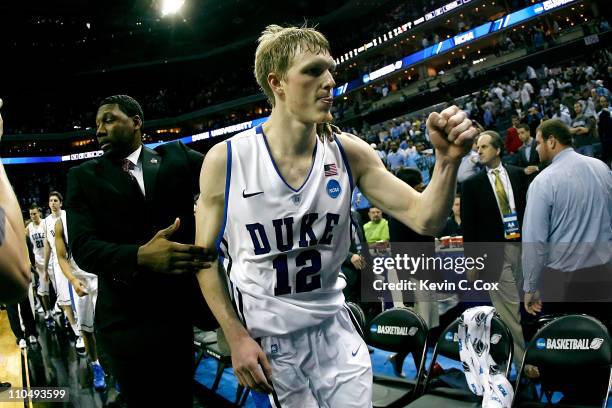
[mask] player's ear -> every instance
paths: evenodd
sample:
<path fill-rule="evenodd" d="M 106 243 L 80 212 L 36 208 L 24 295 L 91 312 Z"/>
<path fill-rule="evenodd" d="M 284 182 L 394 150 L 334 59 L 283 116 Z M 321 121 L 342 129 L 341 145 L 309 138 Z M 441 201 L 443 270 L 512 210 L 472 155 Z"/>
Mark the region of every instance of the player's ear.
<path fill-rule="evenodd" d="M 282 78 L 277 74 L 273 72 L 272 72 L 270 73 L 269 73 L 267 78 L 268 84 L 275 95 L 284 96 L 284 88 L 282 82 Z"/>

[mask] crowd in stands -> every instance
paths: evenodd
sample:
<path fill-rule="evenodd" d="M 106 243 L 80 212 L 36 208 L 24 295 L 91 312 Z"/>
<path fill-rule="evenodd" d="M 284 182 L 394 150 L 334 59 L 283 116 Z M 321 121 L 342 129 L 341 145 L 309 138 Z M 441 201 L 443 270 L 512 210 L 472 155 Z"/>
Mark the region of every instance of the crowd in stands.
<path fill-rule="evenodd" d="M 450 57 L 449 64 L 439 69 L 434 76 L 422 78 L 416 70 L 412 70 L 407 74 L 393 76 L 385 80 L 374 83 L 360 94 L 347 100 L 336 100 L 334 106 L 336 119 L 340 120 L 366 112 L 378 101 L 383 101 L 388 96 L 397 92 L 401 93 L 400 103 L 406 99 L 404 90 L 415 82 L 420 80 L 419 91 L 438 89 L 444 93 L 449 83 L 443 80 L 443 76 L 453 70 L 457 82 L 470 81 L 482 74 L 476 70 L 470 59 L 463 59 L 457 55 Z M 572 26 L 567 21 L 561 21 L 562 28 L 555 20 L 552 29 L 545 29 L 540 22 L 524 30 L 508 31 L 502 39 L 491 46 L 482 48 L 479 57 L 500 56 L 521 48 L 530 53 L 545 49 L 555 44 L 561 31 Z M 606 19 L 598 19 L 581 27 L 585 33 L 602 32 L 609 30 L 609 25 Z M 379 64 L 374 57 L 373 65 L 365 68 L 363 72 L 368 72 L 395 61 L 406 54 L 400 50 L 386 58 L 381 59 Z M 515 73 L 511 73 L 510 77 L 516 77 Z"/>
<path fill-rule="evenodd" d="M 581 136 L 582 130 L 574 137 L 577 150 L 587 155 L 601 157 L 607 161 L 611 159 L 604 156 L 601 139 L 609 140 L 612 136 L 609 128 L 598 126 L 601 112 L 607 110 L 612 95 L 609 90 L 612 83 L 612 53 L 602 51 L 594 55 L 592 63 L 582 62 L 578 64 L 573 61 L 567 65 L 548 68 L 544 63 L 536 69 L 528 65 L 523 73 L 515 73 L 511 80 L 492 83 L 477 94 L 451 101 L 435 108 L 439 110 L 452 103 L 457 104 L 486 130 L 494 130 L 505 137 L 504 161 L 513 164 L 518 164 L 516 153 L 523 144 L 518 135 L 517 128 L 520 124 L 527 124 L 531 136 L 535 139 L 535 131 L 543 119 L 559 118 L 572 128 L 587 128 L 588 136 Z M 365 125 L 362 129 L 347 129 L 357 134 L 372 145 L 390 170 L 396 172 L 405 167 L 417 168 L 421 172 L 425 185 L 429 180 L 434 161 L 425 126 L 426 117 L 432 109 L 427 109 L 418 114 L 409 114 L 372 126 Z"/>

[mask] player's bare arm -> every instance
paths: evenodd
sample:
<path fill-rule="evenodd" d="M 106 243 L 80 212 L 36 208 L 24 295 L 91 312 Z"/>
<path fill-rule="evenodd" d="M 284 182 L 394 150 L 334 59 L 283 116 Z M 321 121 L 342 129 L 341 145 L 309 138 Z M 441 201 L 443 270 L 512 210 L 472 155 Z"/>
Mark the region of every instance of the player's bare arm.
<path fill-rule="evenodd" d="M 48 270 L 51 253 L 51 249 L 49 243 L 48 244 L 47 233 L 46 223 L 43 219 L 43 224 L 45 233 L 44 246 L 44 263 L 41 278 L 48 282 L 49 281 Z"/>
<path fill-rule="evenodd" d="M 56 221 L 55 228 L 55 243 L 59 266 L 62 272 L 73 286 L 79 297 L 87 295 L 87 289 L 85 284 L 72 273 L 72 268 L 68 260 L 68 254 L 65 241 L 64 240 L 64 230 L 61 218 Z"/>
<path fill-rule="evenodd" d="M 272 389 L 266 378 L 271 378 L 271 369 L 264 353 L 260 346 L 253 340 L 236 315 L 230 300 L 226 280 L 217 260 L 213 263 L 211 268 L 200 270 L 197 275 L 201 290 L 211 310 L 224 332 L 231 350 L 233 369 L 240 384 L 260 392 L 269 393 Z M 216 239 L 221 229 L 224 215 L 226 170 L 227 162 L 227 150 L 225 142 L 214 146 L 205 157 L 200 178 L 200 194 L 196 209 L 196 245 L 209 249 L 215 248 Z"/>
<path fill-rule="evenodd" d="M 31 277 L 26 243 L 25 238 L 21 232 L 24 228 L 20 207 L 7 177 L 3 166 L 0 161 L 0 282 L 0 301 L 11 302 L 20 300 L 26 293 Z M 0 140 L 3 133 L 3 120 L 0 114 Z M 0 98 L 0 108 L 3 102 Z"/>
<path fill-rule="evenodd" d="M 396 177 L 386 169 L 376 154 L 367 143 L 356 137 L 345 133 L 341 134 L 340 140 L 345 148 L 352 171 L 355 183 L 374 205 L 380 208 L 421 235 L 434 236 L 443 228 L 455 194 L 457 169 L 463 156 L 468 150 L 474 136 L 478 133 L 464 112 L 453 106 L 446 109 L 439 114 L 434 112 L 428 118 L 427 125 L 431 141 L 436 151 L 436 163 L 430 183 L 423 193 L 419 193 Z"/>

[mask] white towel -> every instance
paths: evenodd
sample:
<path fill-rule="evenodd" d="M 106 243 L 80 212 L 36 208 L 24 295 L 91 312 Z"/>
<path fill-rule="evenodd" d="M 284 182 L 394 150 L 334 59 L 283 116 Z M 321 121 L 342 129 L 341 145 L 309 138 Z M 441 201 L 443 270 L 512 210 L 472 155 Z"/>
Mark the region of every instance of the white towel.
<path fill-rule="evenodd" d="M 495 312 L 495 308 L 488 306 L 481 306 L 468 309 L 461 315 L 458 332 L 459 352 L 467 382 L 471 390 L 475 394 L 483 397 L 482 408 L 511 408 L 514 394 L 511 385 L 490 355 L 490 337 L 491 321 Z"/>

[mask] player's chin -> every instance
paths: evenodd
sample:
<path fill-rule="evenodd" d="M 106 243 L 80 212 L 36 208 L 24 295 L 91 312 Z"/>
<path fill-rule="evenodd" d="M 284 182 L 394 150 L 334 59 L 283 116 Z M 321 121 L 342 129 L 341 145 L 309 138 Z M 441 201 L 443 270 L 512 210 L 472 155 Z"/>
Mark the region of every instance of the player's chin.
<path fill-rule="evenodd" d="M 329 110 L 328 110 L 320 112 L 316 115 L 317 117 L 317 121 L 316 119 L 315 123 L 328 123 L 333 121 L 333 116 Z"/>

